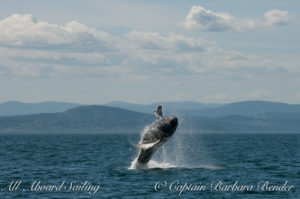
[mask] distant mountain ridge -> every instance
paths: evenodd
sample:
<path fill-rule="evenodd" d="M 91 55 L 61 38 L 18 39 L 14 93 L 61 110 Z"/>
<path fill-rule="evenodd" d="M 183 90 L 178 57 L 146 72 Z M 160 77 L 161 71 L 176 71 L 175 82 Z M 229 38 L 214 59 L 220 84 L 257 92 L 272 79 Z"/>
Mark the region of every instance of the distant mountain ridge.
<path fill-rule="evenodd" d="M 15 101 L 10 101 L 8 102 L 0 103 L 0 116 L 5 116 L 22 115 L 44 113 L 51 113 L 62 112 L 75 107 L 86 105 L 87 104 L 80 104 L 64 102 L 51 102 L 27 103 Z M 220 104 L 207 104 L 196 102 L 182 101 L 184 102 L 158 102 L 150 104 L 137 104 L 120 101 L 115 101 L 106 104 L 102 104 L 103 106 L 107 106 L 121 108 L 133 111 L 145 113 L 152 114 L 155 108 L 159 105 L 163 105 L 165 113 L 169 115 L 176 115 L 180 114 L 183 110 L 190 109 L 201 109 L 215 107 L 222 105 Z"/>
<path fill-rule="evenodd" d="M 28 115 L 0 117 L 0 132 L 15 132 L 48 133 L 58 132 L 59 133 L 67 132 L 72 133 L 82 132 L 89 133 L 93 132 L 94 133 L 117 132 L 121 133 L 126 132 L 137 133 L 135 129 L 141 129 L 148 123 L 152 122 L 154 120 L 154 116 L 146 114 L 123 109 L 97 105 L 89 105 L 74 108 L 60 113 L 45 113 Z"/>
<path fill-rule="evenodd" d="M 59 102 L 49 101 L 37 103 L 27 103 L 16 101 L 8 101 L 10 102 L 5 102 L 0 104 L 0 116 L 4 116 L 23 115 L 29 114 L 44 113 L 49 113 L 62 112 L 71 108 L 78 107 L 76 106 L 81 106 L 82 104 L 71 103 L 65 102 Z"/>
<path fill-rule="evenodd" d="M 164 115 L 176 115 L 179 119 L 179 129 L 184 132 L 207 133 L 300 133 L 300 105 L 261 101 L 246 101 L 222 105 L 211 108 L 203 108 L 199 105 L 199 109 L 184 109 L 198 104 L 196 103 L 185 103 L 171 102 L 162 106 L 167 107 Z M 140 133 L 143 128 L 157 119 L 153 116 L 153 112 L 157 105 L 162 103 L 156 103 L 149 105 L 138 105 L 118 102 L 117 106 L 133 106 L 130 108 L 137 108 L 140 106 L 143 111 L 149 111 L 151 114 L 116 107 L 112 107 L 113 103 L 109 106 L 103 105 L 94 105 L 80 106 L 56 113 L 44 113 L 13 116 L 0 116 L 0 133 Z M 179 104 L 175 112 L 168 111 L 178 104 Z"/>
<path fill-rule="evenodd" d="M 202 117 L 219 117 L 231 115 L 238 115 L 254 117 L 262 117 L 269 113 L 273 112 L 282 113 L 280 112 L 287 113 L 295 113 L 299 112 L 300 114 L 300 104 L 289 104 L 277 102 L 259 101 L 241 101 L 243 102 L 238 102 L 234 103 L 226 104 L 222 106 L 218 107 L 202 109 L 184 110 L 182 114 L 186 115 Z"/>
<path fill-rule="evenodd" d="M 272 113 L 295 113 L 300 112 L 300 104 L 289 104 L 277 102 L 259 101 L 245 101 L 226 104 L 218 104 L 214 103 L 206 104 L 198 102 L 187 101 L 177 102 L 157 102 L 150 104 L 136 104 L 119 101 L 115 101 L 102 105 L 105 106 L 120 108 L 143 113 L 153 114 L 154 109 L 159 105 L 162 105 L 164 110 L 165 115 L 177 115 L 183 117 L 189 116 L 206 117 L 220 117 L 230 115 L 239 115 L 255 117 L 262 117 L 267 114 Z M 0 104 L 0 116 L 5 116 L 22 115 L 42 113 L 51 113 L 62 112 L 75 107 L 83 106 L 83 104 L 70 103 L 66 102 L 50 102 L 28 103 L 13 101 Z"/>
<path fill-rule="evenodd" d="M 176 115 L 180 114 L 185 111 L 183 110 L 198 109 L 203 109 L 208 108 L 219 107 L 223 105 L 223 104 L 211 103 L 207 103 L 207 104 L 203 103 L 190 101 L 168 102 L 167 101 L 157 102 L 149 104 L 137 104 L 120 101 L 116 101 L 108 103 L 103 105 L 114 107 L 122 108 L 134 111 L 152 114 L 154 110 L 158 105 L 162 105 L 164 110 L 165 115 Z"/>

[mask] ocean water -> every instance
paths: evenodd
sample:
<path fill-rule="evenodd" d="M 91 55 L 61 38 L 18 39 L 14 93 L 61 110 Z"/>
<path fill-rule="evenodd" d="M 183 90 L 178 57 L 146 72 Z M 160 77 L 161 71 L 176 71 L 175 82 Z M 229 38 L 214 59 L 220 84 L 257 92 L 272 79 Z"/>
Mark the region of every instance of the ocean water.
<path fill-rule="evenodd" d="M 300 135 L 292 134 L 248 134 L 244 135 L 234 134 L 193 134 L 178 132 L 155 154 L 147 169 L 140 170 L 130 169 L 138 152 L 135 146 L 141 136 L 137 134 L 128 134 L 118 135 L 114 134 L 58 135 L 0 135 L 0 198 L 300 198 Z"/>

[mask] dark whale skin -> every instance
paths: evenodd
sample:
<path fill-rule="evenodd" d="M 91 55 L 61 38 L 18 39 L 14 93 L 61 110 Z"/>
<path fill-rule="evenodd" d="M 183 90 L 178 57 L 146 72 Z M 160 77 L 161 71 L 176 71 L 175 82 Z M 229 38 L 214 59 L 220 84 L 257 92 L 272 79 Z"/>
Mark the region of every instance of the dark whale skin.
<path fill-rule="evenodd" d="M 144 135 L 140 144 L 141 145 L 146 144 L 157 143 L 151 147 L 146 149 L 142 148 L 141 147 L 140 152 L 137 161 L 141 164 L 147 164 L 151 159 L 156 150 L 161 146 L 173 135 L 176 130 L 178 125 L 178 121 L 177 117 L 173 116 L 169 117 L 162 117 L 160 118 L 151 125 L 148 130 Z"/>

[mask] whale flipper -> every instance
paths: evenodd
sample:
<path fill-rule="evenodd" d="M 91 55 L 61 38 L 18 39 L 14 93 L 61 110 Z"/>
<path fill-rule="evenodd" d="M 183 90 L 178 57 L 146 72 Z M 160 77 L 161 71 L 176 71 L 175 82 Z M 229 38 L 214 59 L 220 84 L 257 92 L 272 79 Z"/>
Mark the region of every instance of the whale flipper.
<path fill-rule="evenodd" d="M 143 143 L 135 145 L 137 146 L 135 147 L 146 150 L 154 146 L 155 145 L 161 141 L 159 140 L 155 141 L 157 142 L 143 144 Z"/>
<path fill-rule="evenodd" d="M 155 117 L 158 119 L 162 118 L 163 116 L 162 110 L 162 106 L 160 104 L 154 112 Z"/>

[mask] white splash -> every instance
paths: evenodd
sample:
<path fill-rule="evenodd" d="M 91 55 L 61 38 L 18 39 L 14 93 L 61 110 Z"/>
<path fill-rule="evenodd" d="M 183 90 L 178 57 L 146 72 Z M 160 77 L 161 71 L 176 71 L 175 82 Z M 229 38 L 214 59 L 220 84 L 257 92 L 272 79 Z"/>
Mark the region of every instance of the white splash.
<path fill-rule="evenodd" d="M 148 164 L 141 164 L 137 161 L 138 157 L 138 153 L 128 169 L 133 169 L 138 170 L 159 168 L 164 169 L 174 168 L 189 169 L 206 169 L 213 170 L 226 169 L 226 166 L 220 166 L 216 164 L 212 164 L 208 162 L 204 163 L 191 162 L 190 159 L 187 159 L 187 153 L 193 153 L 195 149 L 191 148 L 196 146 L 190 146 L 189 140 L 193 138 L 183 129 L 179 127 L 174 136 L 169 139 L 162 147 L 160 147 Z M 140 144 L 145 133 L 149 130 L 150 126 L 146 126 L 140 134 L 140 140 L 139 142 Z M 203 156 L 203 160 L 207 159 L 206 155 L 201 151 L 201 156 Z M 194 154 L 194 156 L 199 156 L 200 154 Z M 179 122 L 182 123 L 183 121 Z"/>
<path fill-rule="evenodd" d="M 157 152 L 160 153 L 158 160 L 155 159 L 155 157 L 148 162 L 148 164 L 141 164 L 137 161 L 138 157 L 138 153 L 137 155 L 133 161 L 132 160 L 130 167 L 127 169 L 136 169 L 140 170 L 145 169 L 164 168 L 174 168 L 181 167 L 177 164 L 179 161 L 177 157 L 176 159 L 176 163 L 169 160 L 168 157 L 170 154 L 168 153 L 163 145 Z M 149 130 L 150 126 L 146 126 L 140 134 L 140 140 L 139 142 L 140 144 L 145 133 Z M 173 147 L 176 148 L 177 150 L 179 149 L 180 151 L 181 147 L 181 143 L 180 142 L 176 142 L 176 145 L 178 145 Z"/>
<path fill-rule="evenodd" d="M 131 170 L 136 170 L 134 169 L 140 170 L 147 169 L 164 168 L 176 168 L 177 166 L 167 162 L 158 162 L 154 160 L 150 160 L 148 164 L 140 164 L 137 162 L 137 158 L 135 158 L 132 162 L 129 168 Z"/>

